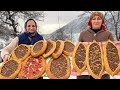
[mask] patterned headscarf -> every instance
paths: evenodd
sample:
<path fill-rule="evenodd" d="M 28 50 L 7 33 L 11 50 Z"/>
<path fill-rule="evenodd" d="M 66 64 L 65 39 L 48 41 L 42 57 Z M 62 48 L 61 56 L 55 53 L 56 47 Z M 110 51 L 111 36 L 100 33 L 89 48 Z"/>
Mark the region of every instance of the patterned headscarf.
<path fill-rule="evenodd" d="M 92 25 L 91 21 L 94 16 L 98 16 L 101 17 L 102 21 L 102 29 L 105 30 L 106 30 L 106 28 L 104 24 L 104 17 L 102 13 L 97 11 L 96 12 L 92 12 L 91 17 L 90 15 L 90 20 L 88 22 L 88 26 L 92 27 Z"/>

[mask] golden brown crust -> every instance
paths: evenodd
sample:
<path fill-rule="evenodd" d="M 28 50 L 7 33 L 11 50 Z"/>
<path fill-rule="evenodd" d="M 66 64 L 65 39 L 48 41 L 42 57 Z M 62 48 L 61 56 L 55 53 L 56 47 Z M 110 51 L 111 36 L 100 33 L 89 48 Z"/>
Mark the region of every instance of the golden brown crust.
<path fill-rule="evenodd" d="M 21 69 L 21 62 L 19 61 L 13 60 L 16 61 L 18 64 L 18 66 L 15 72 L 8 77 L 2 75 L 1 72 L 2 68 L 8 61 L 1 66 L 0 69 L 0 79 L 15 79 L 20 71 Z"/>
<path fill-rule="evenodd" d="M 102 49 L 100 45 L 96 42 L 92 42 L 87 48 L 87 59 L 86 60 L 88 72 L 90 73 L 93 78 L 97 79 L 101 79 L 102 75 L 103 75 L 104 67 L 104 63 L 103 58 Z M 89 62 L 89 57 L 88 59 L 89 55 L 89 50 L 90 46 L 94 43 L 95 43 L 99 45 L 101 53 L 101 58 L 102 62 L 101 65 L 102 63 L 102 68 L 99 74 L 100 75 L 96 75 L 95 72 L 94 74 L 90 67 Z"/>
<path fill-rule="evenodd" d="M 66 57 L 63 53 L 62 55 L 66 58 L 67 62 L 67 72 L 65 76 L 58 78 L 53 75 L 50 70 L 50 68 L 51 64 L 54 59 L 54 58 L 51 57 L 50 61 L 46 64 L 46 72 L 47 76 L 51 79 L 68 79 L 70 77 L 71 71 L 70 61 L 69 61 L 68 57 Z"/>
<path fill-rule="evenodd" d="M 73 51 L 71 52 L 65 51 L 63 48 L 63 53 L 68 56 L 72 56 Z M 69 40 L 65 40 L 64 43 L 65 44 L 65 42 L 71 43 L 75 48 L 75 46 L 73 42 Z M 64 45 L 64 46 L 65 46 L 66 45 Z"/>
<path fill-rule="evenodd" d="M 41 40 L 37 42 L 31 47 L 31 54 L 33 57 L 37 57 L 43 54 L 45 51 L 47 47 L 47 42 L 43 40 Z M 40 42 L 44 43 L 43 44 L 42 48 L 38 51 L 36 52 L 33 51 L 34 48 L 37 43 L 39 43 Z"/>
<path fill-rule="evenodd" d="M 85 62 L 84 66 L 80 69 L 79 68 L 76 64 L 75 59 L 75 55 L 78 48 L 81 43 L 85 48 L 86 51 L 86 48 L 84 44 L 80 42 L 78 43 L 77 43 L 76 47 L 74 49 L 72 56 L 72 60 L 73 68 L 77 71 L 78 75 L 79 76 L 86 68 L 87 67 L 86 63 L 86 59 L 85 57 Z"/>
<path fill-rule="evenodd" d="M 49 40 L 47 41 L 53 45 L 50 51 L 45 54 L 44 52 L 43 56 L 44 58 L 48 57 L 55 51 L 56 47 L 56 42 L 52 41 L 53 40 Z"/>
<path fill-rule="evenodd" d="M 117 74 L 119 72 L 120 68 L 120 62 L 119 64 L 115 71 L 113 72 L 110 68 L 109 63 L 108 65 L 107 55 L 106 50 L 107 52 L 106 48 L 109 41 L 111 43 L 116 47 L 114 43 L 112 41 L 108 40 L 104 46 L 104 59 L 105 69 L 109 74 L 113 76 Z M 119 61 L 120 59 L 120 54 L 119 56 Z M 118 52 L 118 54 L 119 54 L 119 53 Z"/>
<path fill-rule="evenodd" d="M 62 54 L 64 47 L 64 42 L 61 40 L 57 40 L 56 43 L 57 46 L 57 42 L 60 42 L 60 46 L 57 52 L 55 54 L 55 51 L 52 55 L 53 58 L 57 58 Z"/>
<path fill-rule="evenodd" d="M 37 79 L 43 75 L 45 71 L 46 65 L 46 60 L 41 56 L 40 56 L 42 59 L 42 69 L 38 74 L 31 77 L 28 78 L 30 79 Z M 28 79 L 22 76 L 22 71 L 24 67 L 29 59 L 30 58 L 33 56 L 29 56 L 26 60 L 22 62 L 22 67 L 20 73 L 18 74 L 18 78 L 21 79 Z"/>
<path fill-rule="evenodd" d="M 80 42 L 87 48 L 90 43 L 88 42 Z"/>
<path fill-rule="evenodd" d="M 12 52 L 12 56 L 13 60 L 20 61 L 24 61 L 30 54 L 30 46 L 25 44 L 20 44 L 20 45 L 15 48 Z M 19 49 L 19 46 L 26 46 L 28 49 L 28 51 L 22 58 L 18 59 L 15 54 L 15 51 L 18 47 Z"/>

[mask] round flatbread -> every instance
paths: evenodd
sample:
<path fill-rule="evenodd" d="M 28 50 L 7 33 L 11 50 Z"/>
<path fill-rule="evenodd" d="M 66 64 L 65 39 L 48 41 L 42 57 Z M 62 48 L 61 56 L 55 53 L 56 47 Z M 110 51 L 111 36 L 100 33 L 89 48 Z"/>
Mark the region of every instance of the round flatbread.
<path fill-rule="evenodd" d="M 30 46 L 25 44 L 21 44 L 15 48 L 12 52 L 12 56 L 13 60 L 22 61 L 24 61 L 30 54 Z"/>
<path fill-rule="evenodd" d="M 18 78 L 21 79 L 36 79 L 40 77 L 44 74 L 45 70 L 45 67 L 46 63 L 45 59 L 41 56 L 39 58 L 35 58 L 31 56 L 30 56 L 23 62 L 22 63 L 22 67 L 20 73 L 18 74 Z"/>
<path fill-rule="evenodd" d="M 41 40 L 37 42 L 31 47 L 31 55 L 34 57 L 38 57 L 44 53 L 47 47 L 47 42 L 43 40 Z"/>
<path fill-rule="evenodd" d="M 46 73 L 48 77 L 48 78 L 53 79 L 68 79 L 70 77 L 71 69 L 70 62 L 68 58 L 63 54 L 61 54 L 60 57 L 56 58 L 58 59 L 51 58 L 46 67 Z"/>
<path fill-rule="evenodd" d="M 47 47 L 43 55 L 44 58 L 48 57 L 55 51 L 56 47 L 56 42 L 52 41 L 53 40 L 48 40 L 47 45 Z"/>
<path fill-rule="evenodd" d="M 64 47 L 64 42 L 61 40 L 57 40 L 56 43 L 56 48 L 53 54 L 52 55 L 53 58 L 57 58 L 62 54 Z"/>
<path fill-rule="evenodd" d="M 0 79 L 12 79 L 16 78 L 21 69 L 21 64 L 20 60 L 19 62 L 15 60 L 12 59 L 3 64 L 0 68 Z"/>
<path fill-rule="evenodd" d="M 64 42 L 64 46 L 63 53 L 68 56 L 72 56 L 72 54 L 74 50 L 75 46 L 74 43 L 69 40 L 65 40 Z"/>

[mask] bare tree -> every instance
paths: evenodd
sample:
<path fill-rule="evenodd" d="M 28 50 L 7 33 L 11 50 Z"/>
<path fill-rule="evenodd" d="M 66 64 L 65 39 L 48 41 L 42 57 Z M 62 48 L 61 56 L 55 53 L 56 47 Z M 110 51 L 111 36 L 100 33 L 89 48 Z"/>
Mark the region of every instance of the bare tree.
<path fill-rule="evenodd" d="M 17 19 L 21 18 L 24 19 L 33 18 L 37 20 L 42 20 L 40 19 L 44 17 L 43 12 L 31 11 L 0 11 L 0 23 L 3 23 L 6 27 L 8 25 L 10 28 L 11 26 L 14 32 L 13 31 L 13 35 L 17 36 L 15 35 L 18 33 L 17 28 L 18 24 Z"/>
<path fill-rule="evenodd" d="M 120 31 L 119 33 L 120 25 L 120 11 L 106 11 L 105 14 L 105 18 L 104 18 L 106 23 L 105 23 L 107 28 L 109 28 L 108 25 L 111 25 L 112 27 L 113 32 L 114 31 L 116 38 L 118 41 L 120 40 L 119 35 Z M 108 18 L 106 17 L 110 16 L 110 18 Z"/>
<path fill-rule="evenodd" d="M 111 20 L 107 20 L 107 22 L 108 22 L 114 27 L 116 39 L 119 41 L 120 39 L 118 34 L 120 33 L 118 32 L 120 28 L 120 11 L 108 11 L 108 12 L 111 16 Z"/>
<path fill-rule="evenodd" d="M 106 16 L 107 18 L 108 11 L 104 11 L 104 19 L 105 23 L 104 24 L 107 30 L 108 30 L 107 23 L 106 24 L 107 21 Z"/>

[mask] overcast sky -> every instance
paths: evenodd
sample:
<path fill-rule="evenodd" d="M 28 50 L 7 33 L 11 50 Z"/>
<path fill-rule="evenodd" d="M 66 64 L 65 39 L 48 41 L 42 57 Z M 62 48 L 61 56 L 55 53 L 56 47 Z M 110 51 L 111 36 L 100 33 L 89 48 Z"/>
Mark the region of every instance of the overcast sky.
<path fill-rule="evenodd" d="M 82 11 L 44 11 L 45 16 L 44 21 L 39 23 L 40 32 L 44 34 L 48 34 L 60 28 L 68 23 L 74 19 L 77 18 L 78 15 L 82 13 Z"/>

